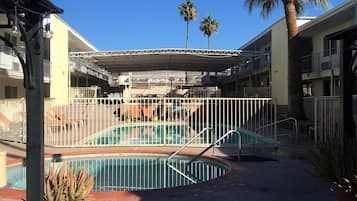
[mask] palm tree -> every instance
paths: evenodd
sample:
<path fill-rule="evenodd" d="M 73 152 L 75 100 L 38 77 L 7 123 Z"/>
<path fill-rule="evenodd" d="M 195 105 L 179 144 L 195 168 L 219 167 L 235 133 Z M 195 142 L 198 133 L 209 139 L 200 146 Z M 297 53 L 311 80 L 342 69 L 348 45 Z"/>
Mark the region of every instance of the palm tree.
<path fill-rule="evenodd" d="M 189 23 L 190 21 L 196 19 L 197 17 L 197 11 L 194 5 L 191 1 L 192 0 L 186 0 L 186 3 L 182 3 L 178 8 L 179 11 L 181 16 L 183 16 L 185 21 L 186 21 L 186 48 L 188 48 L 188 41 Z"/>
<path fill-rule="evenodd" d="M 328 0 L 246 0 L 246 4 L 248 5 L 249 11 L 253 11 L 253 7 L 261 7 L 261 15 L 265 18 L 269 16 L 273 9 L 275 9 L 281 3 L 283 4 L 288 34 L 288 55 L 289 61 L 288 74 L 288 78 L 289 114 L 297 119 L 301 119 L 305 118 L 303 106 L 303 99 L 301 75 L 301 66 L 299 60 L 299 44 L 301 44 L 301 39 L 298 35 L 298 29 L 296 20 L 297 16 L 302 12 L 306 4 L 311 4 L 317 6 L 319 5 L 326 8 L 328 4 Z"/>
<path fill-rule="evenodd" d="M 212 34 L 218 31 L 219 27 L 219 25 L 217 21 L 210 16 L 207 16 L 201 21 L 200 26 L 200 30 L 205 34 L 203 35 L 207 35 L 208 39 L 208 49 L 210 49 L 210 38 Z"/>

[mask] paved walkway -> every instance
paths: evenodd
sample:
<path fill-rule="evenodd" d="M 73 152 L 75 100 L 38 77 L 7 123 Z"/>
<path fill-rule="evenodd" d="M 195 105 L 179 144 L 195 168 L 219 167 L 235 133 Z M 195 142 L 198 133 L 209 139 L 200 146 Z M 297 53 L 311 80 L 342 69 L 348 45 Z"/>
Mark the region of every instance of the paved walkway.
<path fill-rule="evenodd" d="M 241 161 L 233 160 L 228 161 L 232 169 L 228 174 L 218 179 L 209 182 L 193 185 L 169 189 L 164 189 L 134 192 L 98 193 L 91 193 L 89 200 L 114 201 L 118 200 L 123 201 L 165 201 L 169 200 L 192 201 L 251 201 L 313 201 L 317 200 L 330 201 L 335 200 L 335 194 L 329 191 L 329 184 L 325 182 L 320 178 L 313 176 L 313 169 L 308 161 L 298 159 L 305 159 L 307 151 L 306 144 L 299 143 L 287 147 L 283 147 L 278 151 L 271 154 L 265 154 L 265 158 L 259 157 L 243 157 Z M 7 143 L 1 142 L 0 149 L 7 149 L 9 152 L 8 159 L 20 158 L 24 156 L 24 145 L 20 144 Z M 158 147 L 135 147 L 113 148 L 108 147 L 103 150 L 108 151 L 117 151 L 121 149 L 131 151 L 146 151 L 150 150 L 157 152 L 165 150 L 167 153 L 172 152 L 176 148 Z M 0 200 L 20 200 L 24 197 L 24 193 L 17 192 L 15 196 L 9 199 L 10 192 L 3 189 L 0 192 Z M 73 149 L 62 149 L 46 148 L 47 153 L 60 153 L 73 152 Z M 201 150 L 201 148 L 189 149 L 186 153 L 193 154 Z M 77 151 L 95 151 L 100 149 L 84 149 L 74 149 Z"/>

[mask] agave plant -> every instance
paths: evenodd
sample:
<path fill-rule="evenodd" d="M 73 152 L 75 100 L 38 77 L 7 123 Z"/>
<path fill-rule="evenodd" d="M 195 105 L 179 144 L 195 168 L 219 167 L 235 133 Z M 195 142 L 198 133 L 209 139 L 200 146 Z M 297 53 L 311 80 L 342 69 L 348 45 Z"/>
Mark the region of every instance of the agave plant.
<path fill-rule="evenodd" d="M 74 169 L 69 167 L 67 164 L 63 164 L 58 171 L 52 166 L 48 174 L 45 179 L 44 192 L 46 201 L 76 201 L 85 200 L 90 192 L 94 184 L 94 179 L 93 175 L 88 176 L 87 170 L 84 166 L 78 172 Z"/>

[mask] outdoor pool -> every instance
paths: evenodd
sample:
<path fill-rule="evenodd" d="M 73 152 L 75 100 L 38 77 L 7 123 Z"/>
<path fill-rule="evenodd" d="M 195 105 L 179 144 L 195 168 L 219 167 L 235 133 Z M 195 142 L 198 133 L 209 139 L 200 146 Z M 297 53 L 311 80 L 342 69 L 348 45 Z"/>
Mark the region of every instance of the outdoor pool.
<path fill-rule="evenodd" d="M 204 128 L 202 126 L 195 129 L 186 125 L 157 125 L 152 124 L 148 125 L 134 125 L 114 127 L 98 133 L 81 141 L 80 144 L 95 145 L 116 145 L 120 144 L 125 145 L 160 145 L 164 144 L 169 145 L 178 145 L 187 143 L 191 139 L 200 131 Z M 243 129 L 237 129 L 240 133 L 242 141 L 242 145 L 253 144 L 273 144 L 274 142 L 272 139 L 258 135 L 250 131 Z M 217 139 L 225 133 L 230 130 L 228 126 L 223 128 L 212 129 L 212 131 L 205 133 L 195 139 L 192 144 L 198 144 L 205 145 L 213 143 L 214 139 Z M 227 144 L 235 144 L 239 141 L 237 136 L 233 136 L 228 140 L 224 142 Z"/>
<path fill-rule="evenodd" d="M 226 165 L 217 161 L 204 158 L 200 158 L 192 163 L 187 163 L 193 158 L 188 156 L 178 156 L 169 162 L 167 161 L 168 155 L 162 154 L 105 154 L 97 155 L 75 156 L 64 158 L 70 166 L 78 169 L 84 166 L 88 168 L 88 172 L 93 174 L 95 183 L 92 192 L 99 192 L 122 191 L 136 191 L 150 189 L 155 189 L 168 188 L 193 184 L 187 177 L 191 178 L 198 183 L 208 181 L 219 177 L 226 174 L 229 169 Z M 23 164 L 15 164 L 7 167 L 8 183 L 7 187 L 11 189 L 26 189 L 26 169 Z M 62 162 L 53 162 L 57 160 L 46 160 L 46 168 L 48 172 L 49 166 L 54 164 L 59 167 Z M 168 164 L 176 168 L 188 177 L 182 176 L 179 172 L 168 166 Z"/>

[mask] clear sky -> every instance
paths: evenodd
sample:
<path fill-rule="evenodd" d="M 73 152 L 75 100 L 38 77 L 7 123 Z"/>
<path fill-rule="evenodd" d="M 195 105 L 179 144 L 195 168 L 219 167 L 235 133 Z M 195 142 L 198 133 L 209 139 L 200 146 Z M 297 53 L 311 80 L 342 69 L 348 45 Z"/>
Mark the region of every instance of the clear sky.
<path fill-rule="evenodd" d="M 63 19 L 95 46 L 100 50 L 117 50 L 140 49 L 165 48 L 185 48 L 185 41 L 186 25 L 183 19 L 179 14 L 177 7 L 186 0 L 104 0 L 100 1 L 88 0 L 52 0 L 53 3 L 64 9 L 64 13 L 60 15 Z M 283 17 L 283 9 L 279 8 L 274 11 L 271 16 L 266 19 L 261 18 L 258 8 L 257 10 L 249 14 L 248 9 L 244 4 L 245 0 L 192 0 L 198 11 L 198 18 L 194 21 L 190 23 L 189 40 L 189 48 L 207 48 L 207 39 L 199 29 L 199 23 L 205 16 L 210 15 L 218 21 L 220 25 L 220 30 L 211 37 L 211 45 L 212 49 L 237 49 L 273 23 L 277 20 Z M 326 9 L 308 6 L 303 16 L 317 16 L 326 11 Z M 328 10 L 344 2 L 346 0 L 329 0 L 330 4 Z"/>

